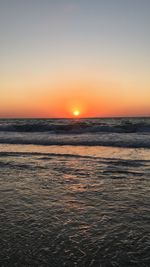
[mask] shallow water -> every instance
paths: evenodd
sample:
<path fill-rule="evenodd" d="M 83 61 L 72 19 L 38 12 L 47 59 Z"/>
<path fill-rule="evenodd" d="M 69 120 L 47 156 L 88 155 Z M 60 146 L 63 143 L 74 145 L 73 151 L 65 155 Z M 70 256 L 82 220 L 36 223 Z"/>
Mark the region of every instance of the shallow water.
<path fill-rule="evenodd" d="M 0 266 L 85 266 L 122 266 L 150 266 L 150 188 L 150 150 L 146 149 L 99 147 L 87 147 L 56 146 L 46 147 L 42 146 L 0 145 L 0 152 L 0 241 Z"/>

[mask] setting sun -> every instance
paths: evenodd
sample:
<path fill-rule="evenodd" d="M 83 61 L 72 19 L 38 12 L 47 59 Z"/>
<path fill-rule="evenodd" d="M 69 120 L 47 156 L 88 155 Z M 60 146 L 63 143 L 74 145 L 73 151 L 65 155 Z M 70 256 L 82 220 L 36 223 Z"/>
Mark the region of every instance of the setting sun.
<path fill-rule="evenodd" d="M 80 111 L 78 110 L 74 110 L 73 113 L 74 116 L 79 116 L 80 115 Z"/>

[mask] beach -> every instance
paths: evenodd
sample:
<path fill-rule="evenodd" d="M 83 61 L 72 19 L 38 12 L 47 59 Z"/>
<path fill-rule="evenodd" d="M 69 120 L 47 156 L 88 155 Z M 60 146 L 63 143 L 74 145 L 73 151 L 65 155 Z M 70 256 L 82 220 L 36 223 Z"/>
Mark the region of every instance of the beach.
<path fill-rule="evenodd" d="M 150 267 L 150 0 L 85 0 L 31 0 L 0 0 L 0 189 L 0 267 Z"/>
<path fill-rule="evenodd" d="M 122 267 L 133 266 L 150 266 L 150 228 L 149 224 L 150 216 L 150 180 L 149 119 L 130 119 L 111 120 L 80 120 L 75 123 L 69 120 L 53 120 L 53 122 L 44 120 L 0 120 L 0 127 L 0 237 L 0 265 L 5 267 L 22 266 L 99 266 L 103 267 L 116 266 Z M 39 125 L 44 124 L 43 128 Z"/>

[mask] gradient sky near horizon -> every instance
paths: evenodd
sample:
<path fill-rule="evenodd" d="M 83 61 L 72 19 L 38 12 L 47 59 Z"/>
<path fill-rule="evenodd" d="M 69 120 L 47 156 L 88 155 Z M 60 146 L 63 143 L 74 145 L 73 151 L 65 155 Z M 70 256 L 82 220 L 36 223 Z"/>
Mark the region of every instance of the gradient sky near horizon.
<path fill-rule="evenodd" d="M 144 0 L 33 0 L 0 0 L 0 117 L 71 117 L 74 109 L 79 109 L 82 117 L 109 116 L 150 116 L 150 0 Z"/>

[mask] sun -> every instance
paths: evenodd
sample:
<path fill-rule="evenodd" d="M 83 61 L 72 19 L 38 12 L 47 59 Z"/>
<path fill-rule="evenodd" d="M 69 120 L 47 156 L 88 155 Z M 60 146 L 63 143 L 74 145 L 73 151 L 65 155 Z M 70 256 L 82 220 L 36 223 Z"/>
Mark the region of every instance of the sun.
<path fill-rule="evenodd" d="M 73 113 L 74 116 L 79 116 L 80 115 L 80 111 L 78 110 L 74 110 Z"/>

